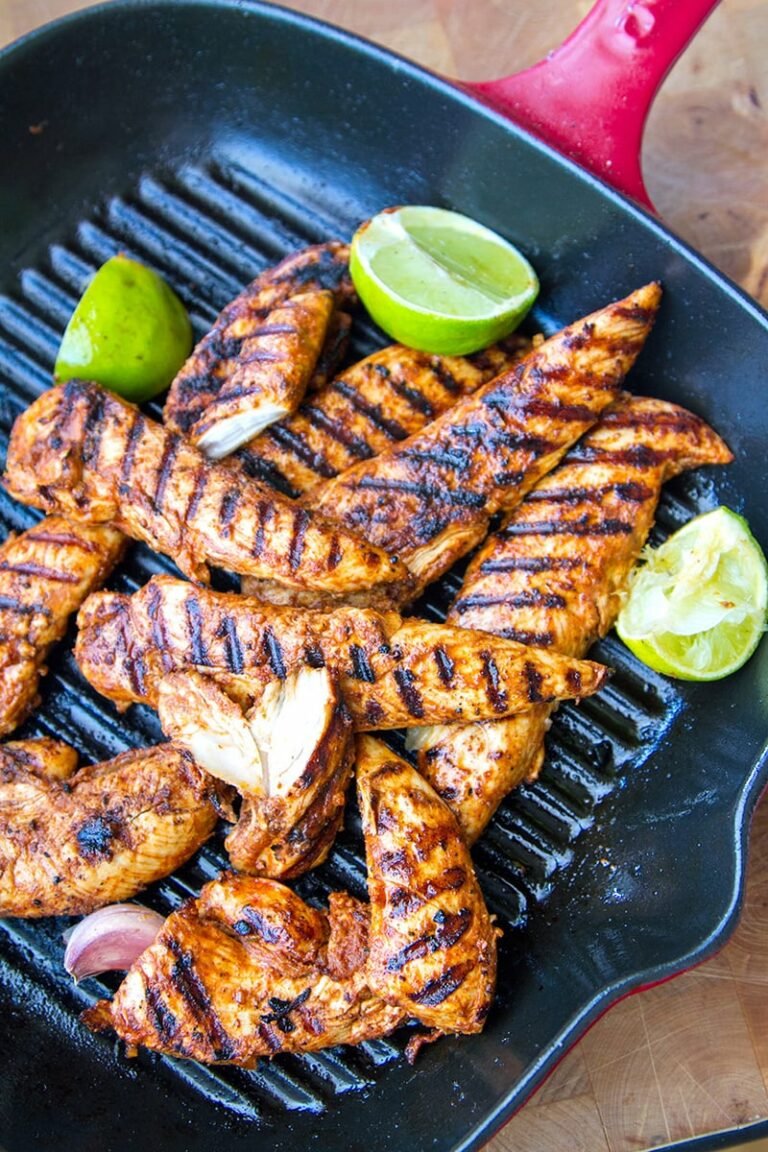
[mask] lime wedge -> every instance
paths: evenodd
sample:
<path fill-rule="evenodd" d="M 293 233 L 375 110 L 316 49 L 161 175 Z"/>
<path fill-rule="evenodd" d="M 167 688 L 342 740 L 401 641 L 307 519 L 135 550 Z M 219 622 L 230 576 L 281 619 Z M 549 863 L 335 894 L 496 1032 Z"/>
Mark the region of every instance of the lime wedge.
<path fill-rule="evenodd" d="M 487 228 L 461 214 L 429 206 L 409 206 L 382 211 L 360 227 L 351 241 L 350 271 L 360 299 L 378 325 L 394 339 L 413 348 L 437 354 L 456 355 L 476 351 L 507 335 L 518 325 L 535 301 L 539 286 L 537 276 L 525 257 L 511 244 Z"/>
<path fill-rule="evenodd" d="M 60 381 L 76 378 L 92 380 L 136 403 L 147 400 L 168 386 L 187 357 L 192 346 L 192 330 L 184 306 L 163 279 L 149 268 L 119 253 L 97 270 L 80 299 L 64 333 L 55 364 L 54 375 Z"/>
<path fill-rule="evenodd" d="M 768 605 L 768 564 L 745 519 L 723 506 L 690 521 L 656 550 L 646 549 L 641 565 L 631 574 L 628 593 L 615 625 L 619 636 L 641 661 L 659 672 L 685 680 L 706 681 L 721 679 L 741 667 L 754 652 L 766 628 Z"/>

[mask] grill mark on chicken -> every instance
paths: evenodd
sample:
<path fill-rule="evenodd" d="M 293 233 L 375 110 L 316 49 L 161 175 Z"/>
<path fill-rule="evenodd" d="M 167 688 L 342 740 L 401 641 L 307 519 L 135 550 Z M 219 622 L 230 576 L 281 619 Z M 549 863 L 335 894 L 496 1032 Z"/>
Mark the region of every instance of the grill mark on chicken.
<path fill-rule="evenodd" d="M 407 381 L 393 377 L 391 373 L 387 373 L 390 387 L 412 408 L 419 412 L 430 420 L 436 415 L 435 408 L 427 397 L 415 388 L 409 385 Z"/>
<path fill-rule="evenodd" d="M 225 493 L 221 502 L 219 516 L 219 522 L 223 532 L 228 533 L 240 500 L 240 490 L 235 488 L 230 491 Z"/>
<path fill-rule="evenodd" d="M 633 525 L 611 517 L 597 523 L 586 514 L 579 520 L 564 521 L 554 520 L 530 521 L 519 523 L 512 522 L 501 529 L 500 535 L 504 537 L 520 536 L 551 535 L 595 536 L 632 535 Z"/>
<path fill-rule="evenodd" d="M 562 595 L 551 593 L 544 593 L 537 589 L 506 595 L 484 595 L 480 594 L 458 599 L 455 603 L 452 610 L 460 615 L 474 608 L 504 605 L 513 608 L 540 607 L 553 609 L 566 607 L 566 600 Z"/>
<path fill-rule="evenodd" d="M 520 420 L 524 421 L 531 416 L 566 422 L 591 423 L 593 419 L 593 411 L 589 406 L 581 404 L 552 402 L 535 397 L 511 397 L 506 389 L 496 394 L 492 392 L 486 395 L 485 403 L 492 408 L 502 409 L 507 413 L 520 410 Z M 541 381 L 545 381 L 563 376 L 566 370 L 559 366 L 555 368 L 548 367 L 540 369 L 534 369 L 532 374 Z"/>
<path fill-rule="evenodd" d="M 498 667 L 490 652 L 483 651 L 481 655 L 481 669 L 485 684 L 486 693 L 494 709 L 498 712 L 505 713 L 507 706 L 507 695 L 500 687 L 500 680 Z M 530 684 L 530 676 L 528 678 Z"/>
<path fill-rule="evenodd" d="M 84 463 L 92 465 L 98 460 L 99 452 L 104 431 L 104 423 L 105 396 L 102 392 L 98 391 L 89 396 L 87 410 L 83 426 L 83 435 L 81 455 Z"/>
<path fill-rule="evenodd" d="M 453 395 L 459 395 L 462 390 L 459 384 L 454 376 L 448 368 L 439 358 L 435 357 L 431 362 L 433 370 L 444 388 Z M 470 358 L 477 364 L 481 366 L 477 357 Z"/>
<path fill-rule="evenodd" d="M 401 698 L 409 713 L 415 718 L 419 719 L 424 717 L 424 707 L 421 695 L 415 685 L 415 677 L 409 669 L 401 668 L 394 668 L 393 676 Z"/>
<path fill-rule="evenodd" d="M 526 663 L 525 669 L 525 673 L 528 684 L 528 698 L 532 704 L 545 702 L 547 698 L 541 694 L 542 680 L 541 675 L 532 663 Z"/>
<path fill-rule="evenodd" d="M 481 495 L 467 491 L 443 489 L 424 483 L 375 477 L 365 477 L 360 480 L 360 489 L 367 489 L 384 492 L 395 491 L 407 493 L 420 497 L 459 506 L 476 507 L 481 507 L 485 501 Z"/>
<path fill-rule="evenodd" d="M 270 461 L 262 460 L 249 447 L 244 447 L 238 450 L 237 458 L 245 476 L 274 488 L 278 491 L 292 499 L 297 498 L 300 494 L 298 489 L 291 485 L 285 475 Z M 271 425 L 258 439 L 264 438 L 276 425 Z"/>
<path fill-rule="evenodd" d="M 294 521 L 294 525 L 291 542 L 289 558 L 291 569 L 295 571 L 300 565 L 304 548 L 306 534 L 310 521 L 310 515 L 308 511 L 304 509 L 298 509 L 295 514 Z"/>
<path fill-rule="evenodd" d="M 452 966 L 439 976 L 429 981 L 420 989 L 409 994 L 411 1001 L 423 1007 L 434 1007 L 442 1003 L 459 989 L 466 979 L 471 969 L 468 961 L 462 964 Z"/>
<path fill-rule="evenodd" d="M 535 490 L 526 497 L 529 503 L 577 504 L 587 502 L 596 504 L 606 496 L 612 494 L 629 503 L 643 503 L 653 494 L 647 486 L 635 481 L 629 482 L 614 482 L 593 487 L 574 487 L 539 491 Z"/>
<path fill-rule="evenodd" d="M 250 905 L 245 905 L 242 911 L 243 919 L 237 921 L 232 927 L 241 935 L 249 935 L 255 932 L 265 943 L 275 943 L 280 940 L 282 933 L 278 927 L 270 925 L 269 921 L 260 913 L 258 909 Z"/>
<path fill-rule="evenodd" d="M 255 331 L 254 335 L 263 336 L 268 336 L 280 334 L 291 334 L 296 332 L 296 326 L 288 323 L 273 323 L 268 325 L 262 325 Z"/>
<path fill-rule="evenodd" d="M 266 500 L 262 500 L 259 505 L 258 510 L 258 523 L 253 545 L 252 554 L 255 558 L 261 557 L 265 546 L 267 529 L 273 514 L 273 510 L 271 505 Z"/>
<path fill-rule="evenodd" d="M 209 477 L 209 470 L 202 461 L 195 471 L 193 484 L 190 496 L 185 513 L 185 520 L 188 522 L 194 518 L 199 508 L 205 493 Z"/>
<path fill-rule="evenodd" d="M 350 647 L 350 654 L 352 662 L 352 675 L 357 679 L 371 683 L 375 683 L 376 678 L 367 657 L 365 650 L 359 644 L 352 644 Z"/>
<path fill-rule="evenodd" d="M 300 432 L 289 427 L 287 423 L 277 423 L 270 428 L 271 438 L 282 447 L 291 452 L 318 476 L 324 479 L 330 479 L 336 475 L 336 471 L 319 451 L 314 450 L 305 440 Z M 309 416 L 312 409 L 305 410 Z M 245 449 L 244 454 L 249 450 Z"/>
<path fill-rule="evenodd" d="M 472 912 L 464 907 L 454 914 L 447 914 L 439 910 L 435 913 L 434 918 L 438 926 L 434 934 L 420 937 L 407 945 L 397 953 L 387 959 L 385 968 L 390 972 L 398 972 L 408 963 L 440 950 L 447 949 L 457 942 L 470 928 L 472 920 Z"/>
<path fill-rule="evenodd" d="M 0 594 L 0 610 L 9 610 L 23 616 L 29 616 L 40 615 L 50 618 L 52 615 L 51 611 L 43 605 L 38 603 L 26 604 L 19 599 L 14 597 Z"/>
<path fill-rule="evenodd" d="M 339 538 L 334 534 L 331 538 L 327 560 L 327 566 L 329 570 L 332 570 L 340 563 L 342 556 Z"/>
<path fill-rule="evenodd" d="M 280 680 L 285 680 L 287 677 L 287 672 L 284 661 L 283 650 L 272 628 L 268 625 L 264 630 L 264 650 L 270 666 L 276 677 Z"/>
<path fill-rule="evenodd" d="M 371 458 L 375 453 L 368 443 L 361 437 L 349 431 L 344 425 L 330 417 L 316 405 L 312 405 L 302 408 L 303 412 L 308 418 L 319 426 L 338 443 L 344 447 L 354 456 L 362 460 Z"/>
<path fill-rule="evenodd" d="M 116 634 L 117 646 L 117 656 L 125 658 L 131 685 L 133 691 L 139 698 L 143 696 L 146 690 L 146 665 L 142 652 L 132 652 L 132 639 L 130 629 L 129 613 L 121 610 L 119 618 L 119 626 Z"/>
<path fill-rule="evenodd" d="M 169 480 L 172 473 L 177 455 L 182 444 L 182 437 L 172 433 L 165 442 L 157 477 L 157 481 L 153 501 L 155 509 L 159 510 L 162 508 Z"/>
<path fill-rule="evenodd" d="M 29 575 L 39 577 L 56 583 L 77 584 L 80 579 L 79 573 L 54 569 L 32 561 L 10 563 L 6 561 L 0 561 L 0 571 L 22 575 Z"/>
<path fill-rule="evenodd" d="M 145 425 L 143 415 L 138 410 L 129 429 L 126 441 L 125 451 L 120 472 L 120 489 L 129 478 L 133 467 L 138 444 L 142 437 Z"/>
<path fill-rule="evenodd" d="M 442 682 L 446 687 L 450 688 L 452 684 L 455 672 L 455 664 L 443 647 L 437 646 L 434 650 L 434 656 L 437 667 L 438 673 Z"/>
<path fill-rule="evenodd" d="M 193 664 L 205 666 L 210 665 L 210 658 L 203 634 L 203 620 L 199 601 L 193 596 L 189 596 L 184 603 L 184 608 L 187 624 L 187 632 Z"/>
<path fill-rule="evenodd" d="M 166 1043 L 170 1043 L 177 1028 L 177 1021 L 176 1017 L 166 1004 L 161 991 L 153 983 L 148 983 L 144 989 L 144 996 L 147 1008 L 150 1014 L 151 1022 L 161 1040 Z"/>
<path fill-rule="evenodd" d="M 335 380 L 330 384 L 330 388 L 345 398 L 356 412 L 362 415 L 380 432 L 384 434 L 392 441 L 401 441 L 406 439 L 408 434 L 401 424 L 385 416 L 379 407 L 370 404 L 366 401 L 341 377 Z"/>
<path fill-rule="evenodd" d="M 481 563 L 479 570 L 484 574 L 488 574 L 519 571 L 525 571 L 536 573 L 551 571 L 573 570 L 584 566 L 583 562 L 577 558 L 569 557 L 529 557 L 502 557 L 485 560 Z"/>
<path fill-rule="evenodd" d="M 225 657 L 228 670 L 236 674 L 241 674 L 245 666 L 243 649 L 238 636 L 236 622 L 232 615 L 225 615 L 221 623 L 219 633 L 225 640 Z"/>
<path fill-rule="evenodd" d="M 27 530 L 25 534 L 27 539 L 37 543 L 58 545 L 64 548 L 72 548 L 90 554 L 99 553 L 99 548 L 96 542 L 82 537 L 78 537 L 74 532 L 62 531 L 53 531 L 46 527 L 51 520 L 42 520 L 40 524 Z M 67 523 L 63 521 L 59 523 Z"/>
<path fill-rule="evenodd" d="M 296 1026 L 290 1018 L 290 1013 L 303 1005 L 311 995 L 311 988 L 307 988 L 294 999 L 287 1001 L 274 996 L 267 1001 L 272 1011 L 268 1014 L 261 1014 L 260 1019 L 265 1023 L 275 1023 L 282 1033 L 290 1034 L 295 1031 Z"/>
<path fill-rule="evenodd" d="M 468 450 L 453 451 L 437 448 L 432 450 L 415 449 L 402 451 L 402 458 L 444 466 L 460 471 L 467 467 L 468 459 Z"/>
<path fill-rule="evenodd" d="M 170 980 L 191 1011 L 202 1033 L 206 1035 L 214 1051 L 216 1060 L 228 1060 L 235 1056 L 237 1051 L 216 1013 L 207 990 L 196 972 L 193 953 L 183 949 L 176 939 L 170 939 L 169 948 L 176 961 L 170 972 Z"/>
<path fill-rule="evenodd" d="M 549 631 L 541 631 L 529 630 L 518 628 L 504 628 L 497 630 L 496 634 L 516 642 L 536 647 L 550 647 L 553 642 L 553 634 Z"/>

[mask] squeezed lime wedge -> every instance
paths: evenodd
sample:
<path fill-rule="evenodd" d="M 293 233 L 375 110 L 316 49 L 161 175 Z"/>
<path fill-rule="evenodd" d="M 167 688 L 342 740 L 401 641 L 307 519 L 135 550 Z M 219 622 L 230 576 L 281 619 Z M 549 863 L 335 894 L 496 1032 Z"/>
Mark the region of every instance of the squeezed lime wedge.
<path fill-rule="evenodd" d="M 92 380 L 136 403 L 152 398 L 168 386 L 189 354 L 192 344 L 192 332 L 189 319 L 182 303 L 163 279 L 150 268 L 119 253 L 99 268 L 84 291 L 65 330 L 54 367 L 54 376 L 61 381 L 76 378 Z"/>
<path fill-rule="evenodd" d="M 615 626 L 619 636 L 636 656 L 654 670 L 681 679 L 700 681 L 719 680 L 740 668 L 754 652 L 766 628 L 768 607 L 768 564 L 746 521 L 724 506 L 689 521 L 656 550 L 646 550 L 639 567 L 631 574 L 628 592 Z"/>
<path fill-rule="evenodd" d="M 397 341 L 423 351 L 448 355 L 466 354 L 481 349 L 508 334 L 519 324 L 537 297 L 539 283 L 533 268 L 515 247 L 489 229 L 462 214 L 429 206 L 409 206 L 383 211 L 361 226 L 353 237 L 349 267 L 359 297 L 376 323 Z"/>

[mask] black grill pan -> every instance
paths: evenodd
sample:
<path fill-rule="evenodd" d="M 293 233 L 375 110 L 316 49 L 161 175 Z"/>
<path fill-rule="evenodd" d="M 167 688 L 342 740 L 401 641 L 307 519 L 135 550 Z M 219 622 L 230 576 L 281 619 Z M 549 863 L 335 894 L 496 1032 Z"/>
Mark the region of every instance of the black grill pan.
<path fill-rule="evenodd" d="M 713 422 L 737 455 L 732 467 L 675 480 L 662 501 L 656 532 L 660 538 L 697 512 L 724 502 L 746 515 L 764 546 L 768 540 L 768 406 L 764 376 L 768 353 L 768 320 L 749 300 L 643 212 L 442 80 L 361 41 L 286 11 L 254 3 L 166 2 L 106 4 L 34 34 L 0 57 L 0 361 L 2 450 L 13 418 L 47 385 L 63 326 L 91 271 L 118 250 L 158 268 L 185 301 L 199 334 L 248 278 L 293 248 L 332 236 L 348 236 L 359 221 L 388 204 L 417 201 L 457 207 L 521 245 L 541 273 L 542 295 L 531 326 L 550 331 L 655 277 L 666 284 L 661 319 L 630 383 L 634 389 L 680 401 Z M 593 654 L 617 669 L 608 689 L 579 707 L 563 706 L 551 731 L 546 772 L 506 802 L 474 855 L 489 903 L 503 927 L 498 998 L 484 1035 L 431 1045 L 412 1069 L 401 1056 L 409 1031 L 358 1047 L 265 1062 L 255 1072 L 207 1068 L 143 1054 L 134 1060 L 78 1024 L 78 1012 L 116 984 L 91 980 L 75 988 L 62 970 L 62 921 L 5 921 L 0 927 L 0 1143 L 9 1151 L 131 1152 L 145 1146 L 169 1152 L 286 1152 L 300 1148 L 364 1152 L 476 1149 L 544 1077 L 571 1042 L 618 996 L 702 960 L 726 940 L 739 912 L 749 818 L 766 776 L 768 645 L 744 669 L 721 685 L 677 685 L 647 671 L 610 637 Z M 121 717 L 83 683 L 65 642 L 55 654 L 40 708 L 23 733 L 62 736 L 93 760 L 159 738 L 156 718 L 143 708 Z M 359 828 L 354 811 L 329 863 L 297 884 L 306 899 L 321 901 L 332 887 L 366 894 Z M 167 912 L 217 873 L 225 858 L 217 844 L 149 892 L 147 902 Z M 131 591 L 168 564 L 136 546 L 110 586 Z M 420 609 L 440 618 L 460 578 L 455 573 L 426 597 Z M 0 494 L 0 515 L 6 530 L 27 527 L 35 515 Z M 363 355 L 383 340 L 362 325 L 352 352 Z"/>

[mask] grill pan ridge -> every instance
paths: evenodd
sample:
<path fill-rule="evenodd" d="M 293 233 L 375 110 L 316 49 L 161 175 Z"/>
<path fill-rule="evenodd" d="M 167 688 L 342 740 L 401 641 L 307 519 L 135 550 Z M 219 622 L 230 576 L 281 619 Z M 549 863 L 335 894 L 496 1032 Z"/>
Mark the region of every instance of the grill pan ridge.
<path fill-rule="evenodd" d="M 303 1143 L 325 1149 L 474 1148 L 552 1065 L 563 1045 L 620 992 L 709 952 L 733 919 L 738 899 L 746 819 L 762 770 L 752 737 L 741 746 L 726 734 L 714 753 L 723 759 L 723 775 L 740 783 L 723 790 L 726 818 L 719 812 L 713 773 L 702 764 L 700 791 L 687 789 L 685 803 L 701 815 L 696 837 L 730 851 L 717 868 L 718 905 L 694 911 L 675 952 L 666 920 L 682 916 L 684 893 L 659 915 L 654 900 L 674 879 L 676 844 L 647 842 L 642 805 L 659 784 L 688 769 L 689 752 L 666 757 L 669 734 L 691 730 L 697 689 L 675 686 L 642 666 L 611 636 L 590 653 L 616 669 L 607 690 L 578 706 L 565 704 L 554 718 L 543 777 L 506 800 L 474 854 L 489 906 L 503 928 L 498 999 L 483 1037 L 443 1040 L 422 1053 L 414 1070 L 402 1058 L 410 1030 L 360 1046 L 262 1062 L 257 1070 L 210 1069 L 145 1053 L 133 1060 L 77 1023 L 78 1012 L 117 985 L 116 976 L 74 986 L 63 971 L 61 931 L 70 921 L 3 921 L 0 938 L 0 1055 L 8 1069 L 0 1094 L 0 1140 L 10 1152 L 51 1147 L 53 1135 L 69 1149 L 126 1152 L 142 1139 L 185 1152 L 256 1147 L 285 1152 Z M 400 196 L 390 197 L 390 175 L 352 173 L 351 187 L 315 187 L 271 151 L 254 155 L 238 128 L 199 149 L 137 149 L 118 181 L 99 169 L 109 194 L 67 199 L 62 219 L 31 236 L 0 283 L 0 453 L 4 458 L 11 422 L 48 384 L 61 332 L 89 275 L 108 257 L 121 250 L 155 267 L 181 295 L 199 336 L 248 279 L 292 249 L 348 232 L 360 217 L 400 198 L 447 202 L 496 224 L 488 197 L 426 147 L 437 174 L 398 173 Z M 574 232 L 573 244 L 555 249 L 550 225 L 531 230 L 529 254 L 544 261 L 542 308 L 533 314 L 530 329 L 550 331 L 641 282 L 650 262 L 621 235 L 625 210 L 610 197 L 615 249 L 629 266 L 608 290 L 588 277 L 589 257 L 575 258 L 572 247 L 605 241 L 602 193 L 585 177 L 587 191 L 602 207 L 589 221 L 586 209 L 563 205 L 561 226 Z M 85 684 L 70 655 L 74 629 L 52 658 L 40 708 L 18 735 L 49 735 L 70 741 L 88 762 L 161 738 L 155 714 L 140 707 L 121 717 Z M 249 4 L 134 4 L 150 29 L 140 33 L 126 5 L 126 44 L 154 36 L 159 17 L 186 8 L 202 23 L 205 14 L 257 16 L 290 56 L 290 36 L 303 32 L 330 54 L 325 70 L 359 112 L 351 37 L 333 38 L 307 21 Z M 654 539 L 662 539 L 692 515 L 726 501 L 741 510 L 747 502 L 735 480 L 701 474 L 673 480 L 662 497 Z M 359 823 L 353 802 L 330 861 L 295 884 L 303 897 L 320 905 L 334 887 L 367 894 Z M 226 864 L 219 836 L 173 876 L 155 885 L 141 900 L 167 914 Z M 452 99 L 436 79 L 358 45 L 363 64 L 375 59 L 398 80 L 378 97 L 389 108 L 409 86 L 444 113 Z M 729 437 L 718 399 L 667 393 L 667 364 L 655 368 L 650 350 L 628 384 L 692 405 Z M 135 544 L 108 587 L 132 592 L 157 571 L 175 571 L 170 563 Z M 441 620 L 461 578 L 454 572 L 426 593 L 416 611 Z M 652 270 L 673 284 L 687 258 L 681 245 L 659 242 L 662 266 Z M 2 529 L 22 531 L 37 518 L 0 491 Z M 365 355 L 383 342 L 372 325 L 357 321 L 349 360 Z M 667 782 L 653 816 L 654 828 L 676 818 L 674 788 Z M 46 1055 L 39 1073 L 46 1092 L 34 1092 L 36 1070 L 13 1059 L 17 1049 Z M 490 154 L 490 147 L 468 138 L 462 159 L 469 165 Z M 97 51 L 105 24 L 82 22 L 90 50 Z M 526 147 L 550 177 L 559 164 L 530 142 Z M 678 338 L 687 321 L 677 313 L 659 326 Z M 19 1117 L 20 1101 L 35 1099 L 34 1125 Z M 500 138 L 491 113 L 469 113 L 464 102 L 462 116 L 479 115 Z M 348 106 L 341 115 L 345 132 L 353 123 Z M 327 149 L 342 146 L 329 131 Z M 564 161 L 561 176 L 577 181 Z"/>

